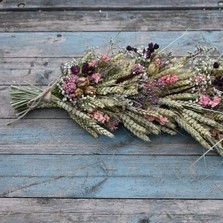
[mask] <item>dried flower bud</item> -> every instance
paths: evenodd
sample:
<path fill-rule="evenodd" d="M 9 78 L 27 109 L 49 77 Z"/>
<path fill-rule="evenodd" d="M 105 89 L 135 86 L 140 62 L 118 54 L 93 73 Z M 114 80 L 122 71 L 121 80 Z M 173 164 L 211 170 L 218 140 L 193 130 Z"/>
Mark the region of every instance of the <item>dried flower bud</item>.
<path fill-rule="evenodd" d="M 77 80 L 77 84 L 76 82 L 77 86 L 77 87 L 82 88 L 84 88 L 88 86 L 89 84 L 89 79 L 86 77 L 79 77 Z"/>
<path fill-rule="evenodd" d="M 157 74 L 159 70 L 159 66 L 158 65 L 154 63 L 150 63 L 150 64 L 147 69 L 148 75 L 151 76 L 156 75 Z"/>
<path fill-rule="evenodd" d="M 219 68 L 220 65 L 219 62 L 214 62 L 213 67 L 214 68 L 216 69 Z"/>
<path fill-rule="evenodd" d="M 126 48 L 127 51 L 132 51 L 133 47 L 132 48 L 129 44 Z"/>
<path fill-rule="evenodd" d="M 159 48 L 159 46 L 156 42 L 154 45 L 154 48 L 155 50 Z"/>
<path fill-rule="evenodd" d="M 96 88 L 92 86 L 89 86 L 85 88 L 85 94 L 90 95 L 92 96 L 96 94 Z"/>
<path fill-rule="evenodd" d="M 162 61 L 160 57 L 155 57 L 153 60 L 155 64 L 159 66 L 162 65 Z"/>
<path fill-rule="evenodd" d="M 78 74 L 80 71 L 80 67 L 76 65 L 73 65 L 71 68 L 72 74 Z"/>
<path fill-rule="evenodd" d="M 75 91 L 76 98 L 77 97 L 81 97 L 82 96 L 84 92 L 81 88 L 77 88 Z"/>

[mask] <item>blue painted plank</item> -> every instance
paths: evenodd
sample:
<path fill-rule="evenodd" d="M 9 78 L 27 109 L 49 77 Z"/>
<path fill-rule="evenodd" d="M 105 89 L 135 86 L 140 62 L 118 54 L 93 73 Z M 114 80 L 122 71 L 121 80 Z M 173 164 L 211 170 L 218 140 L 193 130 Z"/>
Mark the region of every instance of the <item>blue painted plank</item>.
<path fill-rule="evenodd" d="M 144 154 L 159 155 L 163 154 L 174 155 L 201 155 L 204 151 L 200 145 L 196 142 L 186 133 L 182 132 L 176 136 L 163 135 L 159 136 L 150 136 L 152 142 L 143 142 L 142 140 L 138 139 L 121 126 L 119 130 L 115 132 L 115 138 L 111 139 L 103 136 L 95 139 L 87 133 L 70 119 L 53 119 L 56 117 L 49 119 L 49 114 L 45 110 L 45 119 L 26 119 L 20 120 L 9 126 L 5 124 L 12 120 L 6 119 L 0 119 L 0 154 Z M 44 118 L 44 113 L 42 113 L 42 114 Z"/>
<path fill-rule="evenodd" d="M 0 57 L 0 88 L 1 95 L 7 95 L 9 90 L 5 87 L 4 91 L 1 87 L 1 85 L 8 86 L 15 82 L 22 85 L 28 85 L 23 81 L 36 85 L 42 86 L 47 85 L 54 80 L 60 76 L 61 72 L 60 67 L 62 63 L 68 62 L 72 60 L 72 58 L 15 58 L 6 58 Z M 4 100 L 0 97 L 0 103 Z"/>
<path fill-rule="evenodd" d="M 106 52 L 111 37 L 119 47 L 126 47 L 126 45 L 139 45 L 146 44 L 149 42 L 156 42 L 160 44 L 162 49 L 180 36 L 185 32 L 179 31 L 168 32 L 154 31 L 149 32 L 61 32 L 59 36 L 57 32 L 42 32 L 10 33 L 0 33 L 0 43 L 1 47 L 0 52 L 0 57 L 66 57 L 81 56 L 88 47 L 99 47 L 102 52 Z M 190 31 L 169 48 L 177 55 L 184 55 L 189 51 L 193 51 L 196 45 L 207 45 L 218 48 L 221 52 L 223 51 L 222 40 L 223 31 L 215 31 L 211 32 L 205 31 Z"/>
<path fill-rule="evenodd" d="M 184 157 L 180 156 L 123 156 L 118 155 L 98 156 L 88 156 L 52 155 L 48 156 L 40 155 L 18 156 L 20 155 L 5 156 L 1 155 L 0 160 L 0 196 L 5 197 L 64 197 L 95 198 L 167 198 L 208 199 L 223 199 L 223 182 L 222 157 L 210 156 L 192 166 L 197 157 L 191 156 Z"/>

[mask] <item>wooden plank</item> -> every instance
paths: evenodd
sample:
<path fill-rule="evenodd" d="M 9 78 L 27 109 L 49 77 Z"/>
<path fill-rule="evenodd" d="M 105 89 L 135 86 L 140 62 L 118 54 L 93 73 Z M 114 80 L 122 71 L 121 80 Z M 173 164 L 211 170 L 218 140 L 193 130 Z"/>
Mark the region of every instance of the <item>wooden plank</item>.
<path fill-rule="evenodd" d="M 25 8 L 49 8 L 51 9 L 78 8 L 96 9 L 105 8 L 157 8 L 161 7 L 172 8 L 172 7 L 176 8 L 189 7 L 187 8 L 198 7 L 218 7 L 222 6 L 217 1 L 213 0 L 202 0 L 198 1 L 188 0 L 190 1 L 182 0 L 158 0 L 160 1 L 152 0 L 115 0 L 111 1 L 103 0 L 87 0 L 89 1 L 76 0 L 75 2 L 71 0 L 65 0 L 62 2 L 59 0 L 50 0 L 46 1 L 42 0 L 28 0 L 24 1 L 12 0 L 8 1 L 4 0 L 0 4 L 0 8 L 8 9 Z"/>
<path fill-rule="evenodd" d="M 209 223 L 213 222 L 218 223 L 222 223 L 223 213 L 222 211 L 223 205 L 222 201 L 214 200 L 148 200 L 144 199 L 142 200 L 136 199 L 132 200 L 128 199 L 124 200 L 104 199 L 103 200 L 97 199 L 90 200 L 84 199 L 80 199 L 76 200 L 72 199 L 32 199 L 2 198 L 0 201 L 0 221 L 3 223 L 19 223 L 36 222 L 37 218 L 39 222 L 57 223 L 66 222 L 88 222 L 125 223 L 140 223 L 175 222 L 186 223 L 191 222 L 202 223 L 204 222 Z"/>
<path fill-rule="evenodd" d="M 27 82 L 34 85 L 41 86 L 47 85 L 61 75 L 60 67 L 62 63 L 70 62 L 73 58 L 15 58 L 6 58 L 0 57 L 0 86 L 8 86 L 12 84 L 12 83 L 16 83 L 22 85 L 27 85 Z M 0 87 L 0 91 L 2 95 L 8 93 L 6 92 L 3 93 L 5 87 Z"/>
<path fill-rule="evenodd" d="M 114 133 L 116 138 L 112 139 L 105 137 L 99 137 L 98 139 L 94 139 L 70 119 L 54 119 L 53 115 L 50 120 L 48 116 L 48 111 L 45 111 L 46 119 L 28 119 L 21 120 L 9 126 L 5 125 L 12 119 L 0 119 L 0 154 L 75 154 L 73 155 L 82 154 L 129 154 L 172 155 L 202 155 L 204 151 L 200 145 L 196 142 L 187 134 L 183 132 L 178 135 L 173 137 L 164 134 L 161 136 L 150 136 L 152 143 L 144 142 L 131 135 L 127 130 L 122 127 Z M 42 113 L 43 118 L 44 118 L 44 113 Z"/>
<path fill-rule="evenodd" d="M 156 42 L 161 45 L 161 49 L 168 45 L 186 32 L 179 31 L 167 32 L 152 31 L 150 32 L 65 32 L 57 33 L 53 32 L 47 33 L 42 32 L 10 33 L 0 33 L 0 43 L 1 47 L 0 52 L 0 57 L 68 57 L 81 56 L 87 47 L 99 47 L 102 52 L 107 52 L 107 49 L 110 39 L 113 39 L 117 46 L 124 47 L 129 44 L 142 46 L 140 45 L 144 44 L 144 46 L 149 42 Z M 222 41 L 223 31 L 207 32 L 209 31 L 190 31 L 172 45 L 168 50 L 174 51 L 175 56 L 185 55 L 187 51 L 193 51 L 196 45 L 206 45 L 216 47 L 223 53 L 223 48 Z"/>
<path fill-rule="evenodd" d="M 169 11 L 161 10 L 153 11 L 124 11 L 120 13 L 120 11 L 100 11 L 102 12 L 94 11 L 56 11 L 14 12 L 0 12 L 0 32 L 25 31 L 57 31 L 61 32 L 74 31 L 118 31 L 116 30 L 125 31 L 151 31 L 187 30 L 222 30 L 222 12 L 219 10 L 181 10 Z"/>
<path fill-rule="evenodd" d="M 98 155 L 100 156 L 78 155 L 0 155 L 0 197 L 48 197 L 79 198 L 148 198 L 203 199 L 223 199 L 223 172 L 221 168 L 222 164 L 222 157 L 216 156 L 209 156 L 192 166 L 198 157 L 192 156 L 151 156 L 109 155 Z"/>
<path fill-rule="evenodd" d="M 5 86 L 0 86 L 0 95 L 1 93 L 0 102 L 0 120 L 1 118 L 5 119 L 6 118 L 13 119 L 17 118 L 15 112 L 11 106 L 10 103 L 9 87 Z M 56 109 L 40 109 L 30 113 L 26 118 L 41 119 L 54 119 L 54 118 L 58 119 L 63 118 L 61 119 L 68 118 L 69 116 L 64 110 Z"/>
<path fill-rule="evenodd" d="M 15 112 L 11 106 L 10 103 L 9 87 L 7 86 L 0 86 L 0 95 L 1 93 L 0 102 L 0 118 L 4 118 L 2 119 L 8 118 L 10 119 L 15 118 L 13 119 L 17 118 Z M 32 118 L 37 119 L 35 118 L 44 119 L 52 119 L 57 118 L 55 119 L 64 118 L 68 118 L 69 116 L 65 111 L 58 109 L 40 109 L 36 111 L 33 111 L 29 116 L 28 114 L 26 118 Z"/>

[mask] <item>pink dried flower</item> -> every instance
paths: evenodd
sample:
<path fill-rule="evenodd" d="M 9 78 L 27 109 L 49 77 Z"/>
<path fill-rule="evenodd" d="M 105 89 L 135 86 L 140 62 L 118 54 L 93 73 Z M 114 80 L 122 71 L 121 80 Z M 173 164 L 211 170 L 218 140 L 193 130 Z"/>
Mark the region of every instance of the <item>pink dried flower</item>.
<path fill-rule="evenodd" d="M 158 121 L 159 121 L 160 124 L 163 125 L 167 124 L 169 121 L 167 117 L 161 116 L 160 116 Z"/>
<path fill-rule="evenodd" d="M 205 107 L 209 106 L 211 101 L 210 97 L 208 96 L 202 95 L 199 99 L 198 103 L 202 106 Z"/>
<path fill-rule="evenodd" d="M 218 96 L 215 96 L 214 95 L 213 100 L 211 100 L 209 104 L 210 104 L 212 108 L 217 107 L 215 106 L 219 105 L 219 104 L 221 100 L 222 99 Z"/>
<path fill-rule="evenodd" d="M 199 99 L 198 103 L 201 105 L 205 107 L 209 106 L 209 105 L 211 101 L 212 100 L 208 97 L 210 96 L 202 95 Z"/>
<path fill-rule="evenodd" d="M 91 114 L 91 116 L 96 120 L 99 122 L 104 124 L 105 123 L 109 121 L 110 119 L 108 115 L 106 114 L 101 113 L 97 111 Z"/>
<path fill-rule="evenodd" d="M 97 61 L 95 60 L 90 60 L 92 61 L 88 62 L 89 67 L 95 67 L 97 65 Z"/>
<path fill-rule="evenodd" d="M 153 122 L 153 121 L 157 121 L 162 125 L 164 125 L 168 123 L 169 121 L 167 117 L 163 116 L 160 115 L 158 119 L 158 117 L 155 117 L 151 115 L 146 115 L 145 117 L 148 121 Z"/>
<path fill-rule="evenodd" d="M 213 108 L 217 106 L 221 102 L 221 98 L 218 96 L 214 96 L 212 100 L 211 99 L 209 96 L 203 95 L 199 98 L 199 99 L 198 103 L 204 107 L 212 106 L 211 107 Z"/>
<path fill-rule="evenodd" d="M 168 85 L 176 83 L 179 79 L 179 77 L 175 74 L 167 74 L 165 75 L 160 78 L 159 77 L 159 82 L 161 82 L 165 85 Z"/>
<path fill-rule="evenodd" d="M 106 62 L 110 60 L 109 56 L 106 54 L 105 54 L 101 56 L 100 60 L 104 62 Z"/>
<path fill-rule="evenodd" d="M 98 83 L 101 79 L 101 74 L 99 73 L 93 73 L 91 76 L 91 80 L 92 80 L 96 83 Z"/>

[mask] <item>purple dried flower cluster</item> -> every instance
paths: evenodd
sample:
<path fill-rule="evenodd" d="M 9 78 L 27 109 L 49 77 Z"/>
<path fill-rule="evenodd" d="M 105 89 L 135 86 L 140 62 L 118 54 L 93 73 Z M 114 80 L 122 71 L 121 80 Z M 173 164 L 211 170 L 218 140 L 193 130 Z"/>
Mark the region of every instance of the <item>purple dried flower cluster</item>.
<path fill-rule="evenodd" d="M 105 63 L 109 61 L 109 57 L 107 55 L 103 55 L 97 60 L 90 60 L 85 62 L 79 66 L 80 65 L 74 65 L 70 67 L 70 70 L 71 74 L 66 75 L 62 80 L 60 89 L 65 98 L 65 100 L 69 99 L 70 101 L 74 101 L 78 98 L 84 96 L 88 96 L 86 95 L 92 96 L 96 94 L 96 90 L 95 85 L 101 81 L 102 81 L 102 75 L 98 72 L 98 68 L 100 65 L 100 63 Z"/>
<path fill-rule="evenodd" d="M 150 58 L 151 56 L 154 52 L 156 50 L 160 47 L 159 46 L 157 43 L 153 44 L 152 42 L 148 44 L 148 47 L 143 50 L 143 56 L 146 58 Z"/>
<path fill-rule="evenodd" d="M 154 45 L 151 41 L 151 43 L 149 43 L 147 48 L 144 48 L 142 54 L 138 53 L 138 49 L 129 45 L 126 48 L 127 51 L 132 51 L 145 58 L 149 59 L 155 51 L 156 50 L 160 47 L 159 46 L 156 42 Z"/>
<path fill-rule="evenodd" d="M 145 73 L 145 68 L 140 64 L 134 64 L 131 70 L 132 73 L 137 75 Z"/>
<path fill-rule="evenodd" d="M 161 93 L 162 89 L 165 85 L 164 83 L 158 80 L 154 80 L 150 81 L 151 80 L 147 81 L 146 81 L 143 86 L 143 93 L 146 97 L 144 99 L 143 104 L 149 105 L 148 104 L 150 103 L 154 105 L 156 105 Z"/>
<path fill-rule="evenodd" d="M 223 91 L 223 76 L 217 76 L 213 81 L 212 83 L 215 89 L 220 90 L 218 91 Z"/>
<path fill-rule="evenodd" d="M 64 82 L 63 84 L 63 88 L 66 94 L 69 98 L 69 99 L 74 100 L 76 96 L 76 93 L 75 92 L 77 88 L 76 81 L 77 83 L 78 76 L 74 74 L 71 75 L 66 77 Z"/>

